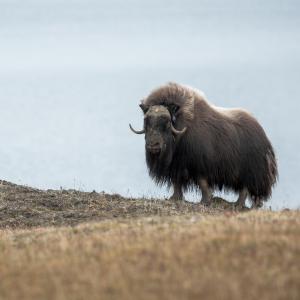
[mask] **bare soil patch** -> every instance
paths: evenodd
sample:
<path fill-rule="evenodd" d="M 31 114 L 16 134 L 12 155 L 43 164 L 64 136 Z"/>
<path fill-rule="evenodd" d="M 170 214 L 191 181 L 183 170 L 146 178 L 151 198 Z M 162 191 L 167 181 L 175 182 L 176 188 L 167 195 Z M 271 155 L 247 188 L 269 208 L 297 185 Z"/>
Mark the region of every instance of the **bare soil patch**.
<path fill-rule="evenodd" d="M 25 186 L 18 185 L 4 181 L 0 181 L 0 228 L 21 228 L 41 226 L 58 226 L 75 225 L 79 223 L 90 221 L 98 221 L 116 218 L 129 218 L 158 215 L 159 216 L 168 216 L 192 213 L 217 214 L 223 212 L 224 209 L 232 209 L 232 205 L 224 200 L 216 199 L 217 205 L 213 208 L 206 207 L 197 203 L 189 203 L 184 201 L 172 202 L 174 201 L 151 199 L 139 199 L 125 198 L 117 194 L 111 194 L 92 192 L 85 192 L 74 190 L 41 190 Z"/>

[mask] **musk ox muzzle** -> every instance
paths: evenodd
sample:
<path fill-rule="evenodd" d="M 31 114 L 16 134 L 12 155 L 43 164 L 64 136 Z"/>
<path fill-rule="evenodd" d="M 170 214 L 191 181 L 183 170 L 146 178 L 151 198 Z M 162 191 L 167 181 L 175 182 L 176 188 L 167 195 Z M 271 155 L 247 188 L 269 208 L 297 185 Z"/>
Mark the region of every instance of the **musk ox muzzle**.
<path fill-rule="evenodd" d="M 147 137 L 146 138 L 146 150 L 153 154 L 159 154 L 165 147 L 165 143 L 160 133 L 158 133 L 154 132 L 156 133 L 152 133 Z"/>

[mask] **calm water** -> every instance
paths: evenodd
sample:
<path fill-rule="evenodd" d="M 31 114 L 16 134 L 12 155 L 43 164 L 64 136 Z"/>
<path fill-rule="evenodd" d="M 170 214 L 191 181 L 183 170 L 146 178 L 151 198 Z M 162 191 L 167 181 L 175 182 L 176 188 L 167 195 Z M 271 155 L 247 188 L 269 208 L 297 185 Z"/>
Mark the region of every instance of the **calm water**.
<path fill-rule="evenodd" d="M 289 207 L 300 207 L 298 191 L 300 166 L 299 114 L 300 110 L 300 6 L 297 1 L 242 1 L 207 1 L 165 1 L 163 7 L 159 0 L 151 1 L 78 1 L 8 1 L 0 0 L 0 135 L 1 139 L 0 158 L 0 178 L 41 188 L 75 188 L 119 193 L 128 196 L 167 197 L 169 192 L 154 185 L 148 176 L 144 159 L 144 141 L 142 137 L 132 134 L 127 127 L 130 121 L 138 130 L 142 125 L 142 115 L 138 106 L 140 99 L 156 86 L 169 81 L 176 81 L 194 86 L 204 91 L 210 101 L 219 106 L 232 107 L 241 106 L 251 111 L 260 121 L 274 145 L 279 163 L 280 181 L 276 188 L 270 205 L 274 208 Z M 199 199 L 199 195 L 192 194 L 187 196 L 191 200 Z"/>

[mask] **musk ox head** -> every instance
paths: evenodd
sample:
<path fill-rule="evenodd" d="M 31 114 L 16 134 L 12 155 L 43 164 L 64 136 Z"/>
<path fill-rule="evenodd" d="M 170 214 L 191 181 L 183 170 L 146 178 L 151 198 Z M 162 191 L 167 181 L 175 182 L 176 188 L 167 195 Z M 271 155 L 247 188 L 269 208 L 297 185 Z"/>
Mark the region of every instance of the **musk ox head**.
<path fill-rule="evenodd" d="M 145 107 L 142 103 L 141 107 L 144 113 L 144 126 L 143 130 L 137 131 L 129 124 L 130 128 L 134 133 L 139 134 L 145 134 L 145 144 L 147 159 L 161 161 L 163 161 L 165 166 L 170 164 L 172 158 L 175 146 L 176 138 L 180 136 L 185 133 L 186 127 L 181 130 L 175 129 L 173 124 L 174 116 L 172 118 L 172 113 L 166 106 L 160 105 L 154 105 L 149 107 Z"/>

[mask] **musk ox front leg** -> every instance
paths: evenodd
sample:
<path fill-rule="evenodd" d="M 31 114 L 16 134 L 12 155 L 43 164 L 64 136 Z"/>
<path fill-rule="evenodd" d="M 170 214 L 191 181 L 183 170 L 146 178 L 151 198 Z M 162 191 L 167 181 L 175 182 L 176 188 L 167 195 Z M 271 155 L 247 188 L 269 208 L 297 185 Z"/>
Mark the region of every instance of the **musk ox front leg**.
<path fill-rule="evenodd" d="M 245 207 L 245 203 L 248 195 L 248 192 L 247 188 L 243 188 L 243 189 L 239 191 L 239 196 L 236 202 L 235 201 L 235 206 L 238 208 L 243 208 Z"/>
<path fill-rule="evenodd" d="M 213 196 L 211 187 L 208 184 L 207 180 L 205 179 L 200 179 L 199 183 L 199 187 L 200 187 L 202 193 L 202 197 L 200 203 L 207 206 L 211 204 L 212 198 Z"/>
<path fill-rule="evenodd" d="M 173 195 L 171 196 L 169 200 L 176 201 L 180 200 L 184 200 L 183 192 L 182 191 L 182 187 L 181 185 L 177 183 L 173 183 L 173 187 L 174 191 Z"/>

